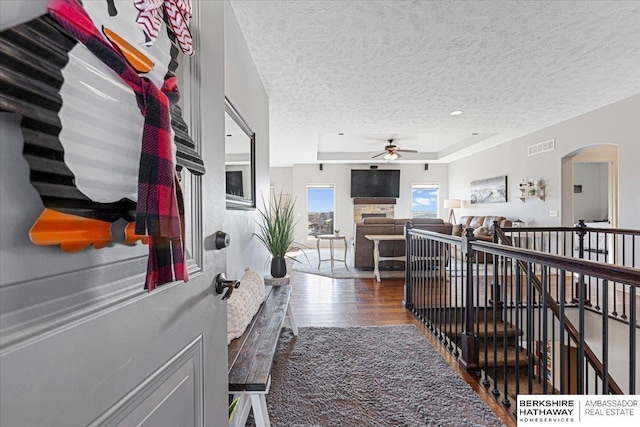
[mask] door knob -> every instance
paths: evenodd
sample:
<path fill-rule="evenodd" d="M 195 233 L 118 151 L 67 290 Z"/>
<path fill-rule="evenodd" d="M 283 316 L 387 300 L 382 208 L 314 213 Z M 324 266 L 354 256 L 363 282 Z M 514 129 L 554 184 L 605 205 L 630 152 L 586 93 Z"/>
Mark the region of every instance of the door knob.
<path fill-rule="evenodd" d="M 236 280 L 227 280 L 224 273 L 219 273 L 215 279 L 215 290 L 217 294 L 221 294 L 225 291 L 225 287 L 227 290 L 221 300 L 226 300 L 232 295 L 233 289 L 237 289 L 240 285 L 240 282 Z"/>

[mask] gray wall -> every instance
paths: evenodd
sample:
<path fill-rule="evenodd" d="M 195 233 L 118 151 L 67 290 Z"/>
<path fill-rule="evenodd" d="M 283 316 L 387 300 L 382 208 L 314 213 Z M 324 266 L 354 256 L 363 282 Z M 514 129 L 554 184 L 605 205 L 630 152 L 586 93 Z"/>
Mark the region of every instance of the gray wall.
<path fill-rule="evenodd" d="M 275 194 L 293 194 L 293 167 L 274 167 L 270 169 L 270 182 L 273 187 Z"/>
<path fill-rule="evenodd" d="M 248 48 L 229 3 L 225 1 L 225 94 L 255 133 L 256 137 L 256 204 L 258 208 L 262 207 L 264 201 L 268 200 L 269 190 L 269 107 L 267 95 Z M 227 259 L 227 277 L 239 279 L 245 267 L 250 266 L 255 269 L 262 275 L 268 274 L 270 255 L 253 236 L 256 229 L 257 210 L 226 210 L 225 231 L 231 236 L 231 245 L 226 249 Z"/>
<path fill-rule="evenodd" d="M 640 169 L 637 165 L 640 153 L 640 94 L 632 97 L 517 139 L 469 157 L 450 163 L 449 170 L 450 197 L 463 199 L 461 214 L 500 214 L 512 219 L 519 217 L 529 225 L 556 226 L 561 224 L 563 197 L 567 197 L 570 204 L 572 192 L 562 188 L 562 159 L 583 148 L 601 144 L 612 144 L 618 146 L 619 190 L 619 205 L 618 228 L 637 228 L 637 214 L 640 210 L 640 199 L 637 192 L 637 184 L 640 180 Z M 470 205 L 469 200 L 469 183 L 473 180 L 492 177 L 502 175 L 508 175 L 508 203 Z M 523 178 L 543 180 L 546 187 L 546 198 L 544 202 L 540 200 L 529 200 L 522 202 L 516 198 L 518 184 Z M 527 156 L 527 146 L 554 138 L 556 143 L 556 150 L 532 156 Z M 550 211 L 559 211 L 558 217 L 550 217 Z M 570 225 L 573 220 L 570 216 L 563 225 Z"/>

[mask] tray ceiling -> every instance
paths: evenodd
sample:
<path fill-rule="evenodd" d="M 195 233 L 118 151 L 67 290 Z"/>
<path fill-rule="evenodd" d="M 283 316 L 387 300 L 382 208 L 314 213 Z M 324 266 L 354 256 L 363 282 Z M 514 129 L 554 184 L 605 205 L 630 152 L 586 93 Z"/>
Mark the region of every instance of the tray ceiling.
<path fill-rule="evenodd" d="M 419 154 L 406 154 L 401 161 L 449 162 L 640 93 L 640 2 L 636 1 L 358 1 L 282 1 L 230 0 L 233 9 L 270 98 L 270 160 L 272 166 L 289 166 L 294 163 L 337 162 L 370 162 L 370 157 L 383 149 L 387 138 L 397 138 L 398 147 L 419 150 Z M 452 110 L 463 110 L 463 115 L 450 116 Z"/>

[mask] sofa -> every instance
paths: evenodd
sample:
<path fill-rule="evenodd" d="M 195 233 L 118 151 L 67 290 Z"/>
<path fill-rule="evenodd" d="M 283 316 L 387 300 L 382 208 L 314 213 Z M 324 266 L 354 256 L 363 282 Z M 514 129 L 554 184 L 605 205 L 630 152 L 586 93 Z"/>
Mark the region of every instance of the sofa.
<path fill-rule="evenodd" d="M 458 223 L 453 226 L 452 235 L 461 237 L 465 235 L 465 230 L 471 227 L 474 231 L 474 235 L 477 239 L 491 242 L 493 239 L 491 233 L 491 228 L 495 220 L 501 228 L 512 227 L 512 222 L 504 217 L 502 216 L 461 216 Z M 474 260 L 480 263 L 485 263 L 485 254 L 481 252 L 477 254 Z M 462 259 L 462 256 L 458 247 L 454 252 L 454 257 L 458 259 Z M 487 258 L 487 262 L 492 262 L 493 258 L 491 254 L 488 254 Z"/>
<path fill-rule="evenodd" d="M 374 268 L 373 255 L 374 243 L 363 236 L 368 235 L 403 235 L 406 222 L 410 222 L 413 228 L 427 230 L 449 235 L 452 235 L 452 223 L 445 222 L 441 219 L 421 218 L 393 219 L 395 218 L 377 218 L 371 217 L 355 222 L 354 243 L 353 253 L 354 255 L 354 264 L 355 268 L 367 270 Z M 405 255 L 405 241 L 397 240 L 399 241 L 384 241 L 379 243 L 379 250 L 380 256 L 392 257 Z M 404 269 L 404 262 L 400 261 L 389 260 L 380 262 L 380 268 L 400 268 Z"/>

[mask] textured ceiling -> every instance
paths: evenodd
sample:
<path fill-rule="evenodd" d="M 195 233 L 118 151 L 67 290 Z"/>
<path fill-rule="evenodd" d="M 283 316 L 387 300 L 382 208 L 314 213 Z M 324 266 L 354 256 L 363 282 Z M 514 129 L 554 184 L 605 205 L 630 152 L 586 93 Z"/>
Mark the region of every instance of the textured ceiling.
<path fill-rule="evenodd" d="M 271 166 L 337 161 L 365 161 L 383 149 L 387 138 L 398 137 L 397 146 L 421 151 L 417 154 L 403 156 L 404 161 L 451 161 L 640 93 L 640 1 L 309 1 L 305 0 L 285 1 L 230 0 L 270 99 Z M 449 112 L 460 109 L 464 114 L 452 117 Z"/>

